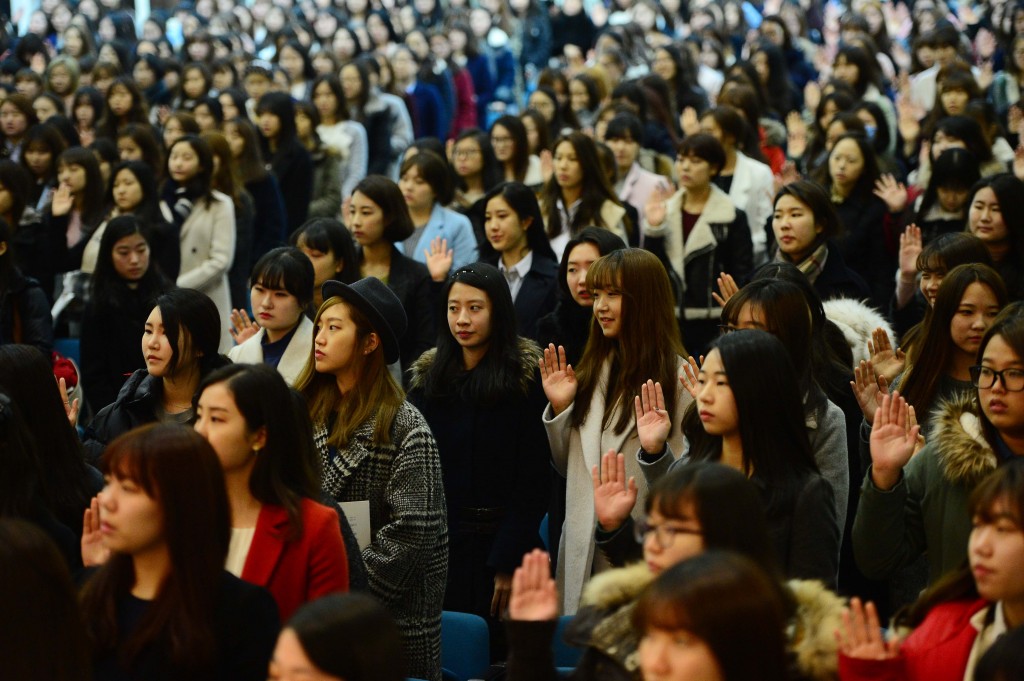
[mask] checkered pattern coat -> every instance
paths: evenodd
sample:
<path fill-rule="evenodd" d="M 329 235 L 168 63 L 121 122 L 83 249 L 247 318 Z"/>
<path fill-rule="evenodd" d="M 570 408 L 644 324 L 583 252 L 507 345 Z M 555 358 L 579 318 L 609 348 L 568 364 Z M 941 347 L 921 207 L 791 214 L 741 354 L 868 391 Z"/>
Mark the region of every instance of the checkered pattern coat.
<path fill-rule="evenodd" d="M 429 426 L 416 408 L 406 401 L 400 408 L 391 429 L 391 445 L 378 445 L 373 442 L 375 419 L 370 419 L 359 427 L 346 447 L 340 450 L 327 444 L 328 432 L 326 424 L 316 424 L 315 439 L 322 464 L 322 483 L 325 493 L 339 502 L 369 500 L 373 542 L 362 552 L 372 593 L 386 605 L 395 617 L 405 642 L 409 676 L 434 681 L 441 680 L 440 653 L 440 623 L 446 580 L 448 545 L 446 515 L 439 454 Z"/>

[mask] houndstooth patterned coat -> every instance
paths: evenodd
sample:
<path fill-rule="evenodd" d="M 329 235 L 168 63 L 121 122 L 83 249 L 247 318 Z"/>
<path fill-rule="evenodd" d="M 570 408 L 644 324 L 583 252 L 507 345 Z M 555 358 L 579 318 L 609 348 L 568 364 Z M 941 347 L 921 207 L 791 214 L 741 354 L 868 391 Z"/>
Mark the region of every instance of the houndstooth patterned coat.
<path fill-rule="evenodd" d="M 439 455 L 432 433 L 420 412 L 407 401 L 399 409 L 391 429 L 391 445 L 376 445 L 373 441 L 375 417 L 362 424 L 343 450 L 327 445 L 328 431 L 326 424 L 317 424 L 314 435 L 323 468 L 322 485 L 325 493 L 338 502 L 369 500 L 372 542 L 362 553 L 371 591 L 394 615 L 405 642 L 409 677 L 440 681 L 440 626 L 448 557 L 448 542 L 445 504 Z"/>

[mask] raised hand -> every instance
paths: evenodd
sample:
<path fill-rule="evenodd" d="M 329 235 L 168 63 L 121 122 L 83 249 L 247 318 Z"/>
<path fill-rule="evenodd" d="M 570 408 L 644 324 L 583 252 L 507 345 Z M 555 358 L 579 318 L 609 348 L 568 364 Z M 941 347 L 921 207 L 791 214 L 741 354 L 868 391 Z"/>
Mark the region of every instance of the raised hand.
<path fill-rule="evenodd" d="M 875 374 L 873 366 L 870 360 L 862 360 L 859 366 L 854 368 L 855 380 L 851 382 L 851 386 L 867 423 L 872 424 L 874 420 L 876 411 L 882 399 L 883 395 L 887 394 L 888 383 L 885 378 Z"/>
<path fill-rule="evenodd" d="M 898 482 L 902 470 L 914 453 L 920 428 L 919 424 L 907 427 L 911 420 L 910 412 L 911 408 L 897 390 L 891 395 L 884 396 L 876 413 L 870 439 L 870 447 L 872 462 L 872 479 L 877 488 L 884 490 L 890 489 Z"/>
<path fill-rule="evenodd" d="M 601 529 L 610 532 L 616 530 L 627 520 L 637 501 L 637 487 L 634 477 L 626 478 L 625 456 L 610 450 L 603 455 L 600 466 L 592 466 L 592 477 L 596 515 Z"/>
<path fill-rule="evenodd" d="M 806 149 L 808 138 L 808 132 L 806 123 L 798 112 L 793 111 L 788 114 L 785 120 L 787 132 L 787 155 L 791 158 L 798 158 L 802 157 Z"/>
<path fill-rule="evenodd" d="M 681 129 L 686 136 L 691 136 L 700 132 L 700 126 L 697 111 L 692 107 L 685 107 L 682 112 L 679 120 Z"/>
<path fill-rule="evenodd" d="M 555 582 L 550 573 L 550 560 L 547 553 L 539 549 L 525 555 L 521 566 L 516 569 L 512 578 L 511 593 L 508 604 L 509 619 L 523 621 L 543 621 L 556 619 L 558 615 L 558 595 Z"/>
<path fill-rule="evenodd" d="M 74 201 L 70 187 L 62 182 L 53 193 L 51 200 L 51 213 L 54 217 L 58 217 L 66 215 L 71 211 Z"/>
<path fill-rule="evenodd" d="M 435 237 L 430 243 L 429 249 L 424 249 L 424 253 L 426 260 L 426 264 L 431 276 L 432 280 L 439 282 L 444 281 L 447 277 L 454 261 L 454 250 L 448 248 L 447 240 L 441 237 Z"/>
<path fill-rule="evenodd" d="M 80 399 L 69 400 L 65 378 L 62 377 L 57 380 L 60 396 L 65 408 L 66 415 L 70 424 L 73 428 L 77 427 L 77 421 L 79 413 L 80 403 Z"/>
<path fill-rule="evenodd" d="M 649 380 L 641 386 L 641 395 L 635 397 L 634 401 L 637 430 L 641 446 L 645 451 L 654 454 L 662 452 L 670 432 L 672 424 L 666 409 L 663 389 L 660 383 Z"/>
<path fill-rule="evenodd" d="M 81 553 L 84 567 L 103 565 L 109 558 L 110 550 L 104 545 L 101 530 L 101 513 L 98 497 L 94 496 L 91 501 L 89 507 L 84 511 L 83 520 L 83 529 L 81 541 Z"/>
<path fill-rule="evenodd" d="M 648 224 L 654 227 L 659 227 L 666 218 L 667 210 L 667 200 L 672 196 L 671 191 L 667 188 L 659 185 L 653 191 L 644 207 L 644 217 Z"/>
<path fill-rule="evenodd" d="M 728 300 L 739 291 L 739 287 L 732 276 L 728 273 L 722 272 L 717 278 L 717 282 L 720 294 L 712 291 L 712 296 L 714 300 L 719 306 L 724 307 Z"/>
<path fill-rule="evenodd" d="M 698 379 L 698 375 L 700 371 L 700 367 L 703 363 L 704 359 L 704 355 L 700 355 L 699 361 L 692 356 L 687 357 L 687 361 L 683 366 L 684 375 L 679 377 L 680 382 L 695 400 L 699 391 Z"/>
<path fill-rule="evenodd" d="M 900 213 L 906 208 L 908 200 L 907 190 L 905 185 L 897 181 L 893 175 L 889 174 L 884 174 L 876 181 L 875 185 L 874 194 L 885 202 L 888 208 L 891 213 Z"/>
<path fill-rule="evenodd" d="M 550 179 L 554 171 L 553 157 L 550 150 L 544 149 L 539 152 L 540 167 L 542 180 L 546 182 Z"/>
<path fill-rule="evenodd" d="M 906 144 L 911 144 L 916 141 L 920 134 L 921 128 L 920 124 L 921 114 L 919 108 L 911 103 L 909 98 L 901 99 L 897 102 L 898 126 L 898 130 Z"/>
<path fill-rule="evenodd" d="M 805 108 L 810 111 L 816 110 L 821 98 L 821 87 L 818 82 L 811 80 L 807 82 L 804 88 L 804 98 Z"/>
<path fill-rule="evenodd" d="M 841 628 L 835 632 L 840 653 L 851 658 L 871 660 L 883 660 L 895 658 L 899 655 L 900 641 L 895 637 L 889 641 L 884 640 L 876 608 L 871 601 L 864 606 L 858 597 L 851 598 L 849 609 L 844 610 Z"/>
<path fill-rule="evenodd" d="M 236 345 L 241 344 L 256 334 L 261 328 L 255 321 L 250 319 L 246 310 L 242 309 L 233 309 L 230 316 L 230 325 L 229 332 Z"/>
<path fill-rule="evenodd" d="M 923 248 L 922 242 L 921 229 L 915 224 L 909 224 L 900 236 L 899 243 L 899 267 L 901 275 L 909 277 L 916 276 L 917 268 L 917 259 Z"/>
<path fill-rule="evenodd" d="M 556 417 L 570 406 L 575 398 L 577 387 L 577 381 L 575 373 L 571 365 L 567 363 L 564 346 L 558 346 L 557 351 L 554 344 L 550 344 L 543 352 L 543 358 L 539 361 L 542 380 L 542 387 Z"/>
<path fill-rule="evenodd" d="M 905 353 L 899 348 L 893 349 L 888 335 L 883 328 L 879 327 L 872 332 L 872 339 L 868 343 L 868 352 L 870 356 L 870 360 L 875 372 L 889 382 L 903 371 L 906 361 Z"/>

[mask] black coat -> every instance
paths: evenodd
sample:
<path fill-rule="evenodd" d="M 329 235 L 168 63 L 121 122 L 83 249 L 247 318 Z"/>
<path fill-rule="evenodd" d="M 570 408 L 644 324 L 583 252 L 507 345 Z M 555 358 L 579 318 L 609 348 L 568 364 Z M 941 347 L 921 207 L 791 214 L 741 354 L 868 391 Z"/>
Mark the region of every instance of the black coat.
<path fill-rule="evenodd" d="M 514 301 L 518 334 L 524 338 L 537 339 L 538 323 L 540 319 L 554 310 L 557 298 L 558 263 L 548 258 L 539 257 L 535 252 L 531 266 Z M 500 255 L 484 260 L 497 268 Z"/>
<path fill-rule="evenodd" d="M 408 322 L 407 330 L 400 340 L 400 354 L 401 366 L 404 373 L 423 352 L 434 346 L 436 340 L 435 309 L 435 286 L 425 265 L 403 255 L 397 248 L 392 247 L 391 262 L 387 284 L 400 300 L 406 313 Z"/>
<path fill-rule="evenodd" d="M 249 182 L 245 188 L 252 198 L 254 206 L 253 239 L 248 261 L 245 265 L 247 276 L 255 262 L 268 251 L 283 244 L 290 233 L 288 229 L 288 217 L 286 213 L 284 199 L 281 193 L 281 187 L 274 175 L 268 174 L 263 179 Z M 310 187 L 312 187 L 312 165 L 310 165 Z"/>
<path fill-rule="evenodd" d="M 150 375 L 145 368 L 134 372 L 123 385 L 114 402 L 101 409 L 87 429 L 83 441 L 87 462 L 94 464 L 98 462 L 107 444 L 122 434 L 139 426 L 157 421 L 156 411 L 161 401 L 163 387 L 161 379 Z"/>
<path fill-rule="evenodd" d="M 21 275 L 19 271 L 13 270 L 11 286 L 0 293 L 0 344 L 18 343 L 30 345 L 39 348 L 48 359 L 53 348 L 53 332 L 50 305 L 43 290 L 36 280 Z"/>
<path fill-rule="evenodd" d="M 299 228 L 307 219 L 309 205 L 312 199 L 314 180 L 314 170 L 311 154 L 296 141 L 277 151 L 272 160 L 272 171 L 279 185 L 284 204 L 286 216 L 286 234 L 290 234 Z"/>
<path fill-rule="evenodd" d="M 222 576 L 213 615 L 212 625 L 218 648 L 212 668 L 201 670 L 186 670 L 173 667 L 160 647 L 153 645 L 143 649 L 129 672 L 118 666 L 116 652 L 104 652 L 97 656 L 94 669 L 94 680 L 99 681 L 123 681 L 138 679 L 157 681 L 188 678 L 192 681 L 212 681 L 216 679 L 230 679 L 238 681 L 261 681 L 266 678 L 268 666 L 280 627 L 276 603 L 267 591 L 224 572 Z M 127 641 L 147 609 L 147 602 L 126 594 L 115 603 L 120 641 Z"/>
<path fill-rule="evenodd" d="M 841 252 L 846 265 L 865 280 L 870 290 L 870 304 L 877 309 L 885 310 L 895 286 L 894 274 L 897 265 L 896 258 L 887 250 L 884 222 L 887 212 L 886 204 L 876 197 L 872 195 L 865 198 L 852 197 L 835 206 L 845 233 L 834 241 L 837 249 L 830 249 L 830 259 L 834 250 Z"/>
<path fill-rule="evenodd" d="M 869 285 L 860 274 L 848 267 L 841 250 L 833 244 L 829 244 L 828 253 L 824 267 L 814 283 L 814 288 L 823 302 L 833 298 L 849 298 L 861 300 L 867 298 L 871 295 L 871 290 Z"/>

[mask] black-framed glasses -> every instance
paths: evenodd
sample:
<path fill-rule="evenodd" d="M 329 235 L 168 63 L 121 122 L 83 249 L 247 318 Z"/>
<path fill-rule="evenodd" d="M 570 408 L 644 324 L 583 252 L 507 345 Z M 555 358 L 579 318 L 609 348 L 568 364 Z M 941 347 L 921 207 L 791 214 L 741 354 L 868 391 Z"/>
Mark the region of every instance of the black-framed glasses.
<path fill-rule="evenodd" d="M 979 365 L 974 365 L 969 370 L 972 383 L 978 389 L 991 389 L 998 378 L 1001 382 L 1005 390 L 1012 392 L 1019 392 L 1024 391 L 1024 370 L 1011 368 L 998 371 L 991 368 Z"/>
<path fill-rule="evenodd" d="M 638 543 L 643 544 L 649 534 L 654 533 L 657 541 L 661 548 L 666 549 L 671 547 L 679 535 L 702 535 L 701 531 L 697 529 L 687 528 L 667 525 L 663 523 L 655 525 L 649 522 L 645 520 L 638 522 L 633 526 L 634 537 Z"/>

